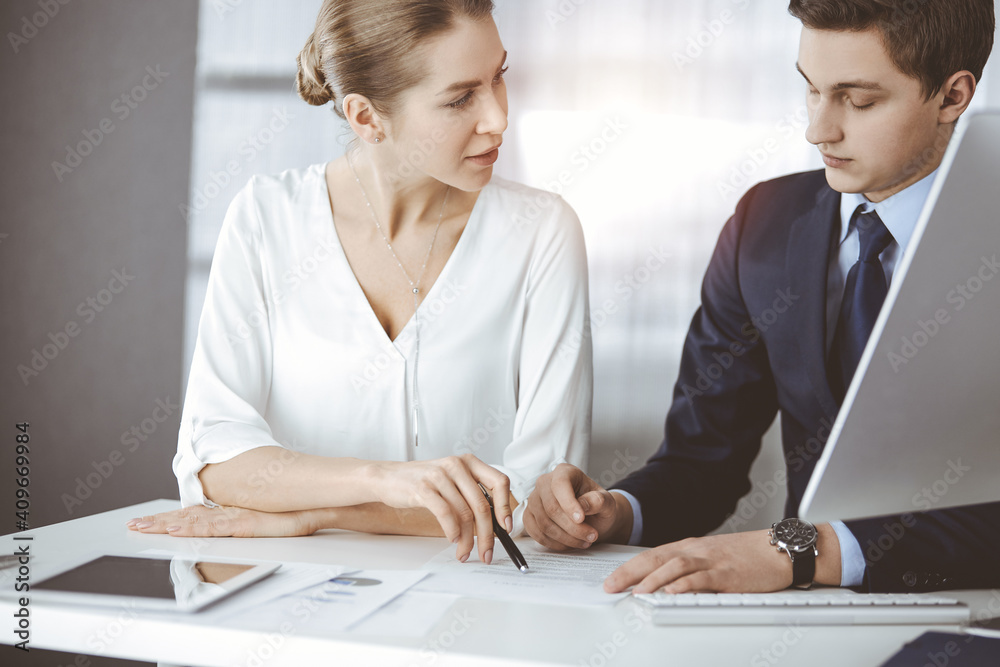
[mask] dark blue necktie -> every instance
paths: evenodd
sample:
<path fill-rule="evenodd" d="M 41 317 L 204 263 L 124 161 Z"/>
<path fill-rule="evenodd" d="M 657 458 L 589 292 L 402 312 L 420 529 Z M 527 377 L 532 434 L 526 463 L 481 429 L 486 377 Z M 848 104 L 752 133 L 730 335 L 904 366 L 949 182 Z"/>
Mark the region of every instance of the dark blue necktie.
<path fill-rule="evenodd" d="M 874 210 L 862 214 L 863 204 L 855 211 L 852 221 L 859 232 L 860 248 L 860 258 L 849 271 L 834 340 L 829 371 L 831 386 L 838 401 L 842 401 L 852 379 L 885 299 L 888 289 L 884 271 L 879 256 L 894 239 Z"/>

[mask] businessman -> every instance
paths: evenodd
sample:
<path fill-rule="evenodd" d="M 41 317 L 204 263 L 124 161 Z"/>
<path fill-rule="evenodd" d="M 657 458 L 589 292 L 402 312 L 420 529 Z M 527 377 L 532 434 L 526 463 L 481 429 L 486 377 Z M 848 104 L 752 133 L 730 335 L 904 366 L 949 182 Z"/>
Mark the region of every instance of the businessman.
<path fill-rule="evenodd" d="M 527 505 L 525 527 L 538 542 L 553 549 L 583 548 L 604 541 L 653 546 L 622 566 L 605 581 L 605 590 L 765 592 L 818 583 L 881 592 L 1000 586 L 1000 503 L 814 526 L 794 516 L 921 210 L 956 123 L 969 106 L 994 42 L 994 0 L 794 0 L 788 10 L 803 23 L 797 67 L 807 86 L 808 140 L 820 150 L 826 169 L 761 183 L 743 197 L 721 234 L 704 279 L 701 304 L 688 333 L 662 445 L 645 466 L 607 491 L 577 468 L 564 464 L 540 480 Z M 787 519 L 768 530 L 702 537 L 722 523 L 750 487 L 748 474 L 764 433 L 779 411 L 787 474 Z"/>

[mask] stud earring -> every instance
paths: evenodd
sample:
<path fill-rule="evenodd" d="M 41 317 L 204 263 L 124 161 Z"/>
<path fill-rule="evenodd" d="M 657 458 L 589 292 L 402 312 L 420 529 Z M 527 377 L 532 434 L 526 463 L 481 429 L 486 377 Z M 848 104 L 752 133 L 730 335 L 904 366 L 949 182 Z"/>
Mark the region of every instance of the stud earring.
<path fill-rule="evenodd" d="M 375 141 L 376 144 L 379 144 L 381 142 L 381 138 L 380 137 L 376 137 L 374 141 Z"/>

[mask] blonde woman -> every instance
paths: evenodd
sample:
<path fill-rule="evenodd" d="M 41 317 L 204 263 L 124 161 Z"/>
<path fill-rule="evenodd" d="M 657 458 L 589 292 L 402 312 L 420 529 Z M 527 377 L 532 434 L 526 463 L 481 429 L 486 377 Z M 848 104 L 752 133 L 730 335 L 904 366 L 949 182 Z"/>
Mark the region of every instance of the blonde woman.
<path fill-rule="evenodd" d="M 299 59 L 298 92 L 310 105 L 330 104 L 356 136 L 346 155 L 329 163 L 252 179 L 236 198 L 227 215 L 215 255 L 185 401 L 175 468 L 185 509 L 130 521 L 130 529 L 176 535 L 303 535 L 323 528 L 448 537 L 464 562 L 477 542 L 480 560 L 492 561 L 493 533 L 489 507 L 478 484 L 490 490 L 500 524 L 520 533 L 525 502 L 538 477 L 563 462 L 583 466 L 589 445 L 592 381 L 585 246 L 577 217 L 560 198 L 492 177 L 507 125 L 506 55 L 487 0 L 327 0 Z"/>

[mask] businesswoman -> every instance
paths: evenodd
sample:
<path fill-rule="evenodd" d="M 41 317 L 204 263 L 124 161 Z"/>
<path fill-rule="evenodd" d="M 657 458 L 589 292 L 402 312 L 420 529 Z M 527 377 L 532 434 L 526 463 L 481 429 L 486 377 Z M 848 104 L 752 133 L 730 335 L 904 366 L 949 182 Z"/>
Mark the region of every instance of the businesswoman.
<path fill-rule="evenodd" d="M 189 535 L 297 535 L 333 527 L 373 532 L 448 536 L 465 561 L 477 535 L 480 559 L 491 561 L 493 536 L 489 507 L 477 483 L 491 491 L 500 524 L 520 532 L 524 502 L 539 477 L 564 461 L 582 466 L 589 444 L 592 380 L 585 248 L 578 218 L 560 198 L 491 177 L 507 125 L 506 55 L 486 0 L 327 0 L 299 59 L 298 92 L 311 105 L 331 104 L 356 136 L 346 155 L 329 163 L 251 180 L 230 206 L 216 250 L 187 390 L 174 469 L 186 509 L 130 521 L 132 530 Z"/>

